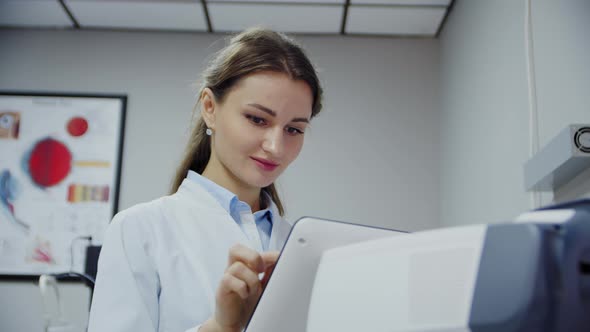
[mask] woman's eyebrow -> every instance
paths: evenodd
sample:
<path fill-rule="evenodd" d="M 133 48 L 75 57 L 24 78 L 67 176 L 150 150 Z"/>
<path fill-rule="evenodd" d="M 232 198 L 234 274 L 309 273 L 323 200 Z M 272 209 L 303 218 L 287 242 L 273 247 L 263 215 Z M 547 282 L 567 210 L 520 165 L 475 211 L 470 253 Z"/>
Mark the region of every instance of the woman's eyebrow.
<path fill-rule="evenodd" d="M 264 106 L 257 103 L 249 103 L 247 105 L 258 109 L 274 117 L 276 117 L 276 112 Z M 302 122 L 309 123 L 309 120 L 306 118 L 295 118 L 290 122 Z"/>
<path fill-rule="evenodd" d="M 251 106 L 256 108 L 274 117 L 276 117 L 276 112 L 262 105 L 255 103 L 249 103 L 248 106 Z"/>
<path fill-rule="evenodd" d="M 295 118 L 290 122 L 300 122 L 309 123 L 309 120 L 306 118 Z"/>

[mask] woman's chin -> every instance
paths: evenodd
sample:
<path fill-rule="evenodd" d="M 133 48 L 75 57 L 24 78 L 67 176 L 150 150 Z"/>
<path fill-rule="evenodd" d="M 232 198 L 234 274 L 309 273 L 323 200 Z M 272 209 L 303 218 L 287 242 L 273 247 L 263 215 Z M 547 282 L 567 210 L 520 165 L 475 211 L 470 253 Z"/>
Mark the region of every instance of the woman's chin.
<path fill-rule="evenodd" d="M 276 179 L 276 177 L 271 177 L 255 176 L 257 177 L 252 177 L 250 180 L 252 181 L 248 181 L 251 186 L 262 189 L 263 188 L 267 187 L 273 183 Z"/>
<path fill-rule="evenodd" d="M 246 173 L 242 179 L 249 185 L 253 187 L 259 188 L 261 189 L 267 187 L 272 184 L 276 180 L 278 176 L 277 172 L 262 172 L 257 169 L 253 169 L 255 170 L 250 170 Z"/>
<path fill-rule="evenodd" d="M 260 188 L 262 188 L 260 189 L 265 188 L 271 185 L 272 183 L 273 185 L 274 180 L 272 181 L 263 181 L 257 182 L 256 187 Z"/>

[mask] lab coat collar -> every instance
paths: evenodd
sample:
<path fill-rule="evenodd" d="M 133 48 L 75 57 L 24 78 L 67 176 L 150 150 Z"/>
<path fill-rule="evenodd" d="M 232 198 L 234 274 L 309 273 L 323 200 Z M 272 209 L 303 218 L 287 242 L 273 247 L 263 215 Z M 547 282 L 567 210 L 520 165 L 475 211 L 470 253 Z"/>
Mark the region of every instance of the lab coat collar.
<path fill-rule="evenodd" d="M 197 196 L 192 199 L 201 199 L 207 197 L 207 204 L 201 205 L 200 208 L 204 208 L 207 207 L 207 213 L 218 216 L 234 226 L 235 230 L 240 230 L 239 226 L 235 223 L 227 210 L 223 208 L 219 202 L 206 190 L 197 183 L 191 180 L 185 178 L 178 190 L 180 192 L 187 192 Z M 281 250 L 290 232 L 292 225 L 280 215 L 276 205 L 270 198 L 270 210 L 272 214 L 273 223 L 268 250 Z M 245 235 L 243 235 L 245 240 Z"/>
<path fill-rule="evenodd" d="M 281 250 L 290 232 L 292 225 L 280 215 L 277 207 L 275 203 L 270 199 L 270 210 L 272 217 L 273 223 L 269 245 L 269 250 Z"/>
<path fill-rule="evenodd" d="M 237 204 L 241 202 L 251 208 L 247 203 L 240 201 L 236 194 L 227 189 L 204 176 L 192 170 L 189 170 L 186 175 L 186 179 L 193 181 L 208 192 L 219 202 L 222 207 L 232 215 L 233 214 Z M 261 194 L 262 196 L 262 200 L 261 205 L 265 205 L 265 208 L 254 213 L 255 215 L 268 214 L 268 219 L 272 225 L 277 214 L 267 205 L 273 204 L 271 195 L 263 191 Z"/>

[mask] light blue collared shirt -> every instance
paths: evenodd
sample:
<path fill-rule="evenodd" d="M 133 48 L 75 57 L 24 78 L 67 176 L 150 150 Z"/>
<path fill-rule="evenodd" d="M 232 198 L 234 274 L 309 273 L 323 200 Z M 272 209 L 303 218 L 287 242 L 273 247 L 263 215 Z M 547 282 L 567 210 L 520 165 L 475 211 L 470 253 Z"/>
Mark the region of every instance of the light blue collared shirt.
<path fill-rule="evenodd" d="M 201 186 L 215 198 L 220 204 L 231 216 L 236 223 L 242 228 L 242 224 L 241 215 L 245 213 L 253 215 L 260 238 L 263 251 L 268 249 L 272 229 L 273 219 L 272 211 L 270 206 L 263 210 L 258 211 L 252 214 L 251 208 L 247 203 L 240 201 L 236 195 L 230 191 L 205 177 L 189 169 L 187 176 L 188 179 L 195 182 Z"/>

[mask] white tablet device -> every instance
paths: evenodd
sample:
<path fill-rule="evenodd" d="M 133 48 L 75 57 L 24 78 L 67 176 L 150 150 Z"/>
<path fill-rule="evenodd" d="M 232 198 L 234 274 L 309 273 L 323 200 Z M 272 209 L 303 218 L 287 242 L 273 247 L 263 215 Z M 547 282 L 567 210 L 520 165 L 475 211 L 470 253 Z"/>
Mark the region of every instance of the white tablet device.
<path fill-rule="evenodd" d="M 281 252 L 275 268 L 251 318 L 246 327 L 245 332 L 302 332 L 306 330 L 308 309 L 317 268 L 323 252 L 329 249 L 358 242 L 399 235 L 406 232 L 309 217 L 303 217 L 295 223 Z"/>

